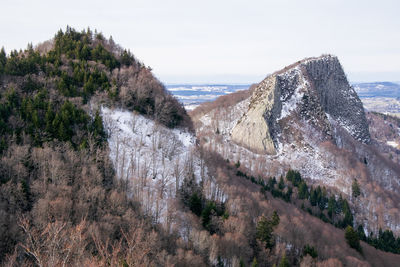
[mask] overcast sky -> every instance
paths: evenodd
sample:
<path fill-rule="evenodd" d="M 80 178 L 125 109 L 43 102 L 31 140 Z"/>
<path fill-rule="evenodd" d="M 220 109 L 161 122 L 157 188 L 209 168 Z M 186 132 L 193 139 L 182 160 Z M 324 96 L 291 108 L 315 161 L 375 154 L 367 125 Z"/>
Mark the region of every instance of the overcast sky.
<path fill-rule="evenodd" d="M 0 24 L 0 46 L 4 46 L 7 50 L 23 48 L 30 42 L 35 44 L 52 38 L 57 31 L 69 25 L 78 30 L 89 27 L 101 31 L 107 37 L 111 35 L 116 42 L 133 52 L 137 58 L 153 68 L 153 72 L 165 83 L 188 83 L 192 82 L 211 83 L 219 82 L 230 83 L 246 83 L 257 82 L 270 73 L 303 58 L 329 53 L 338 56 L 351 81 L 372 81 L 379 80 L 400 81 L 400 0 L 363 1 L 347 0 L 248 0 L 244 1 L 230 0 L 171 0 L 92 1 L 76 0 L 61 1 L 51 0 L 36 1 L 18 0 L 2 0 L 0 4 L 1 9 Z"/>

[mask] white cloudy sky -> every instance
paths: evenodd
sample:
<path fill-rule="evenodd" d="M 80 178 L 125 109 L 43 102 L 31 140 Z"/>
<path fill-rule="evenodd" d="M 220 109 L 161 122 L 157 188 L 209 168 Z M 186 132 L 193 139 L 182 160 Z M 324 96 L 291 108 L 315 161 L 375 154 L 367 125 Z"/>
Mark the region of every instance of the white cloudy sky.
<path fill-rule="evenodd" d="M 338 55 L 351 81 L 366 81 L 383 80 L 400 81 L 400 0 L 361 1 L 349 0 L 212 0 L 133 0 L 129 1 L 113 0 L 81 1 L 73 0 L 62 1 L 50 0 L 35 1 L 21 0 L 2 0 L 0 22 L 0 46 L 4 46 L 7 50 L 25 48 L 28 42 L 37 43 L 51 38 L 60 28 L 64 30 L 67 24 L 79 30 L 88 27 L 101 31 L 107 36 L 112 35 L 116 42 L 129 49 L 142 61 L 153 68 L 153 72 L 165 83 L 183 82 L 223 82 L 238 83 L 257 82 L 268 74 L 302 58 L 328 53 Z"/>

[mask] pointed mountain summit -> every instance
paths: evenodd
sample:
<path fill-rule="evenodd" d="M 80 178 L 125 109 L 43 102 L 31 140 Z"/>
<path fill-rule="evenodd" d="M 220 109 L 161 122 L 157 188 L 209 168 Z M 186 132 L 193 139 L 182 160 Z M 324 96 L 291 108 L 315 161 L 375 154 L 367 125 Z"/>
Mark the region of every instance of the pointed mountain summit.
<path fill-rule="evenodd" d="M 294 135 L 290 138 L 298 139 L 299 129 L 294 129 L 292 120 L 301 121 L 304 125 L 320 132 L 322 139 L 338 139 L 334 134 L 336 126 L 343 127 L 354 139 L 363 143 L 370 143 L 370 135 L 367 122 L 362 104 L 354 89 L 350 86 L 342 67 L 337 57 L 328 55 L 315 58 L 307 58 L 272 74 L 259 83 L 252 93 L 248 109 L 232 130 L 231 134 L 233 141 L 257 153 L 275 154 L 281 142 L 289 135 Z"/>

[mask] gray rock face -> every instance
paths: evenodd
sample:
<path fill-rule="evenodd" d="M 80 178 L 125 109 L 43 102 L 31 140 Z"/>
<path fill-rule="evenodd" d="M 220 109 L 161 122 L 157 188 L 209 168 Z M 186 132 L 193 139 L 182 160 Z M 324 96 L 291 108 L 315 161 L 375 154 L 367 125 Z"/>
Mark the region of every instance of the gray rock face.
<path fill-rule="evenodd" d="M 310 81 L 318 94 L 322 108 L 328 114 L 350 133 L 353 138 L 364 143 L 370 143 L 370 134 L 368 128 L 368 124 L 365 115 L 362 103 L 353 87 L 350 86 L 348 82 L 345 74 L 338 59 L 332 56 L 325 56 L 317 59 L 309 60 L 302 64 L 305 68 Z"/>
<path fill-rule="evenodd" d="M 232 130 L 231 135 L 233 141 L 257 153 L 274 154 L 280 141 L 279 137 L 282 133 L 282 129 L 290 126 L 287 118 L 302 120 L 309 124 L 313 129 L 319 131 L 327 138 L 332 138 L 331 133 L 332 126 L 329 120 L 334 120 L 336 125 L 343 127 L 356 140 L 365 143 L 370 143 L 370 136 L 367 122 L 362 104 L 354 89 L 349 84 L 345 74 L 337 58 L 333 56 L 323 56 L 318 58 L 311 58 L 300 61 L 288 67 L 269 76 L 258 85 L 251 97 L 249 107 L 247 112 Z"/>

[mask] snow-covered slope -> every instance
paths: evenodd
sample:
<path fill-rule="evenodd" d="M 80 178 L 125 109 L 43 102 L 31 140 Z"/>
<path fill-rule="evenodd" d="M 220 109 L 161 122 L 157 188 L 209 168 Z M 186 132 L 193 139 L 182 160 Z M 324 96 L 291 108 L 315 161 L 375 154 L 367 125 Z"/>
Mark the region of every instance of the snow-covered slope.
<path fill-rule="evenodd" d="M 196 149 L 196 139 L 194 135 L 183 129 L 169 129 L 141 115 L 124 110 L 113 110 L 102 106 L 101 111 L 108 137 L 110 156 L 115 168 L 118 178 L 125 180 L 130 188 L 132 196 L 141 202 L 146 213 L 152 215 L 155 221 L 164 222 L 168 212 L 169 201 L 177 196 L 177 192 L 185 177 L 194 177 L 197 183 L 205 177 L 206 169 Z"/>

